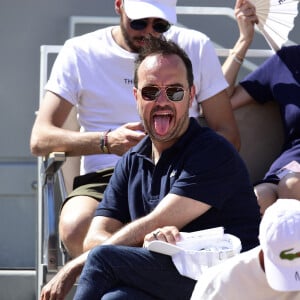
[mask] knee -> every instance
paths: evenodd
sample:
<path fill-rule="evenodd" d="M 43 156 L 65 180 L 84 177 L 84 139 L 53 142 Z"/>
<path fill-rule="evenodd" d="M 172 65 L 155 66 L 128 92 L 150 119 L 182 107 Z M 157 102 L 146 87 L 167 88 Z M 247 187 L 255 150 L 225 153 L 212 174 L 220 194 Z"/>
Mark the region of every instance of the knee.
<path fill-rule="evenodd" d="M 62 212 L 59 222 L 59 235 L 62 242 L 69 255 L 73 258 L 83 253 L 83 242 L 88 230 L 92 218 L 83 214 L 77 213 L 73 213 L 67 214 Z"/>
<path fill-rule="evenodd" d="M 277 185 L 276 185 L 272 183 L 263 183 L 255 186 L 254 189 L 257 199 L 260 210 L 261 215 L 263 215 L 266 208 L 273 204 L 277 199 L 278 197 L 277 189 Z"/>
<path fill-rule="evenodd" d="M 69 200 L 62 208 L 59 222 L 59 234 L 62 241 L 67 251 L 71 257 L 75 257 L 79 255 L 83 252 L 83 242 L 86 235 L 94 214 L 98 202 L 94 199 L 87 197 L 74 197 Z"/>
<path fill-rule="evenodd" d="M 82 232 L 82 230 L 80 227 L 80 222 L 76 222 L 75 220 L 70 220 L 70 218 L 60 218 L 59 225 L 59 235 L 62 242 L 66 250 L 71 257 L 74 258 L 83 253 L 83 241 L 86 234 L 86 232 Z"/>
<path fill-rule="evenodd" d="M 118 247 L 119 246 L 111 245 L 100 245 L 93 247 L 89 252 L 88 257 L 90 258 L 86 261 L 90 261 L 88 262 L 92 265 L 98 264 L 97 265 L 108 262 L 108 260 L 107 258 L 113 259 L 113 258 L 115 255 L 116 250 Z"/>
<path fill-rule="evenodd" d="M 79 232 L 80 230 L 80 226 L 82 222 L 83 221 L 79 219 L 81 218 L 76 217 L 73 215 L 70 216 L 66 215 L 61 215 L 59 221 L 59 234 L 62 241 L 65 242 L 69 243 L 70 242 L 75 241 L 79 238 L 80 234 Z"/>
<path fill-rule="evenodd" d="M 300 199 L 300 174 L 291 173 L 282 178 L 278 185 L 278 190 L 279 198 L 285 198 Z"/>

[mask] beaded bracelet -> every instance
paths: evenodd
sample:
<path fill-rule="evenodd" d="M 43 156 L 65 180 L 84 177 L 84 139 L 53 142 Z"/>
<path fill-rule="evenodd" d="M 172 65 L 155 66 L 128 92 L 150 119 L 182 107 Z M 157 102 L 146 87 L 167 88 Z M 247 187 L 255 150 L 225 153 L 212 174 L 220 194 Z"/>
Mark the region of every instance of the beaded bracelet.
<path fill-rule="evenodd" d="M 101 134 L 100 139 L 100 147 L 102 152 L 106 154 L 110 154 L 110 152 L 108 146 L 108 133 L 112 130 L 110 129 L 106 131 Z"/>
<path fill-rule="evenodd" d="M 233 51 L 232 51 L 229 53 L 233 56 L 233 60 L 236 62 L 241 65 L 243 64 L 243 61 L 244 59 Z"/>
<path fill-rule="evenodd" d="M 243 61 L 239 59 L 235 54 L 233 57 L 233 59 L 234 61 L 241 65 L 243 64 Z"/>

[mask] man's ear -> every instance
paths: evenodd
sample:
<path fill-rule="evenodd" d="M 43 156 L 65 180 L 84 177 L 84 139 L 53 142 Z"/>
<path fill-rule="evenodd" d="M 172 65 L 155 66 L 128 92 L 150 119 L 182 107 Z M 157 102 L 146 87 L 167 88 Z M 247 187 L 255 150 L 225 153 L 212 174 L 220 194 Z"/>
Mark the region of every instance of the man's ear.
<path fill-rule="evenodd" d="M 190 94 L 189 105 L 191 108 L 192 104 L 193 100 L 194 102 L 195 94 L 195 85 L 192 85 L 191 89 L 190 90 Z"/>
<path fill-rule="evenodd" d="M 136 102 L 138 100 L 137 97 L 137 93 L 138 91 L 136 87 L 133 87 L 133 92 Z"/>
<path fill-rule="evenodd" d="M 115 12 L 119 15 L 121 15 L 121 8 L 123 4 L 123 0 L 115 0 Z"/>

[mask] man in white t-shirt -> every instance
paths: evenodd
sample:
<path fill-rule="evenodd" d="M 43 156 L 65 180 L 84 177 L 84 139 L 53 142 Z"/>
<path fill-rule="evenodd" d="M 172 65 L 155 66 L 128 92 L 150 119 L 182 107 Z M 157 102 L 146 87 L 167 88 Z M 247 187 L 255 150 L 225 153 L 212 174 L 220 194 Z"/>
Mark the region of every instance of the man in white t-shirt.
<path fill-rule="evenodd" d="M 276 202 L 267 208 L 261 222 L 259 236 L 260 246 L 236 256 L 216 266 L 210 268 L 205 271 L 199 279 L 195 287 L 191 300 L 235 300 L 239 299 L 252 300 L 293 300 L 300 299 L 300 201 L 293 199 L 278 199 Z"/>
<path fill-rule="evenodd" d="M 187 52 L 193 63 L 196 91 L 195 100 L 190 112 L 190 116 L 199 117 L 201 108 L 209 126 L 222 135 L 239 148 L 239 134 L 229 100 L 225 91 L 227 83 L 223 76 L 219 61 L 208 37 L 197 31 L 171 26 L 176 23 L 176 0 L 115 0 L 115 10 L 120 16 L 120 25 L 101 29 L 66 41 L 55 62 L 47 85 L 45 96 L 33 127 L 31 139 L 31 150 L 33 154 L 42 156 L 54 151 L 63 151 L 70 156 L 81 156 L 81 176 L 74 180 L 75 189 L 66 200 L 61 211 L 59 229 L 60 237 L 70 256 L 75 257 L 83 252 L 84 239 L 94 213 L 119 157 L 142 139 L 145 135 L 138 116 L 134 99 L 132 95 L 134 62 L 138 49 L 144 46 L 143 38 L 149 34 L 158 37 L 162 35 L 176 42 Z M 72 131 L 61 128 L 71 110 L 75 105 L 81 132 Z"/>

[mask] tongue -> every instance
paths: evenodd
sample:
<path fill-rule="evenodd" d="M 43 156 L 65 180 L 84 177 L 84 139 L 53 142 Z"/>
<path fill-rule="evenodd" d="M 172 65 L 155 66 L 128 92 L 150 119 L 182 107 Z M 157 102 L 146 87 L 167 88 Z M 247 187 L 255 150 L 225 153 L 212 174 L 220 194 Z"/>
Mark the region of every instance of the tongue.
<path fill-rule="evenodd" d="M 155 116 L 154 119 L 154 126 L 157 134 L 160 135 L 164 135 L 168 132 L 170 120 L 170 117 L 168 116 Z"/>

